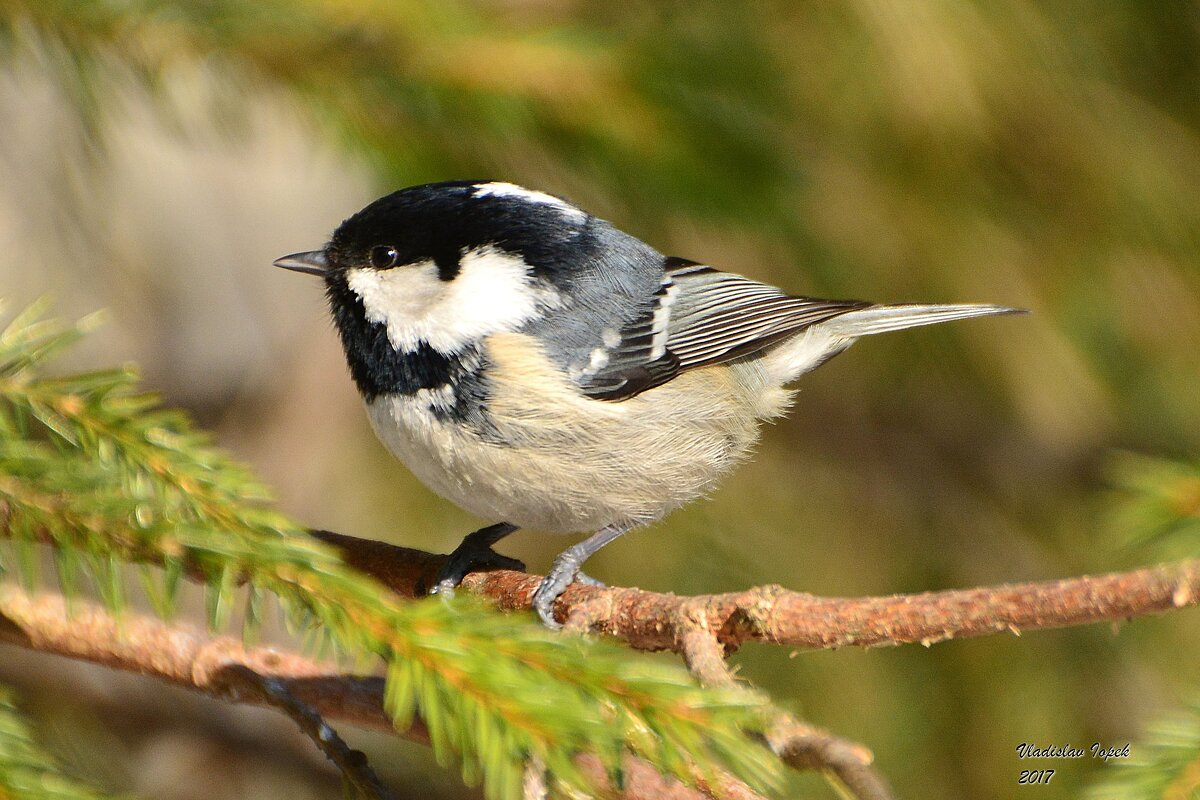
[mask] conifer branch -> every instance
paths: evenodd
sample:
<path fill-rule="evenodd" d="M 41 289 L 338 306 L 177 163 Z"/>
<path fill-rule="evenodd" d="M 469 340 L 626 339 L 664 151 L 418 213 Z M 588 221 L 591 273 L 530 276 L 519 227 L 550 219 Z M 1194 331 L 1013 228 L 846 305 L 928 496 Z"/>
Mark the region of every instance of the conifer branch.
<path fill-rule="evenodd" d="M 625 638 L 633 647 L 679 651 L 698 678 L 710 685 L 726 685 L 733 680 L 723 660 L 724 653 L 750 641 L 830 648 L 844 645 L 877 646 L 917 642 L 928 644 L 950 638 L 1120 620 L 1200 602 L 1200 559 L 1113 574 L 1035 583 L 876 598 L 821 598 L 768 586 L 725 595 L 685 597 L 614 587 L 573 586 L 560 602 L 559 612 L 574 631 L 597 631 Z M 178 631 L 155 620 L 121 621 L 121 629 L 140 654 L 118 657 L 108 650 L 117 640 L 108 628 L 87 633 L 83 616 L 75 616 L 66 635 L 74 649 L 67 651 L 45 639 L 28 643 L 35 648 L 155 674 L 167 663 L 165 677 L 223 697 L 219 681 L 213 682 L 214 666 L 235 661 L 263 674 L 287 674 L 289 691 L 327 716 L 385 729 L 390 725 L 375 699 L 382 696 L 382 682 L 333 675 L 304 658 L 270 651 L 245 650 L 232 638 L 181 640 Z M 766 734 L 772 750 L 794 769 L 818 769 L 832 774 L 852 796 L 865 800 L 891 797 L 885 782 L 871 767 L 872 756 L 867 748 L 783 714 Z M 340 548 L 347 563 L 367 572 L 396 592 L 416 597 L 430 586 L 445 556 L 316 530 L 314 536 Z M 508 570 L 469 575 L 463 586 L 510 609 L 526 608 L 540 578 Z M 749 791 L 735 784 L 711 790 L 717 797 Z M 598 760 L 587 772 L 603 778 Z M 185 562 L 182 573 L 202 577 Z M 425 732 L 418 726 L 413 734 L 419 739 Z"/>
<path fill-rule="evenodd" d="M 370 729 L 389 732 L 423 744 L 430 744 L 428 727 L 416 716 L 408 728 L 398 731 L 384 706 L 384 679 L 340 674 L 334 666 L 291 653 L 263 647 L 246 647 L 237 637 L 209 635 L 185 625 L 129 613 L 117 616 L 100 606 L 80 599 L 71 600 L 69 614 L 66 601 L 56 594 L 33 595 L 16 586 L 0 585 L 0 642 L 147 675 L 231 702 L 261 705 L 278 705 L 262 692 L 247 689 L 247 674 L 276 682 L 281 691 L 323 717 Z M 614 793 L 624 800 L 647 800 L 667 797 L 676 800 L 704 800 L 715 797 L 762 800 L 762 796 L 724 775 L 719 789 L 707 793 L 663 775 L 647 761 L 626 753 L 622 761 L 623 784 L 618 793 L 602 760 L 594 754 L 576 756 L 576 765 L 606 797 Z"/>
<path fill-rule="evenodd" d="M 1105 767 L 1093 775 L 1093 783 L 1081 796 L 1082 800 L 1175 800 L 1197 796 L 1197 765 L 1200 761 L 1200 697 L 1193 694 L 1172 710 L 1150 722 L 1139 741 L 1125 744 L 1123 749 L 1116 743 L 1113 749 L 1125 751 L 1116 757 L 1105 760 Z"/>
<path fill-rule="evenodd" d="M 560 599 L 555 610 L 570 632 L 596 631 L 620 638 L 637 649 L 679 651 L 691 671 L 706 686 L 727 686 L 735 681 L 723 658 L 742 644 L 753 641 L 825 649 L 849 645 L 868 647 L 920 642 L 926 646 L 954 638 L 1122 620 L 1200 603 L 1200 559 L 1124 572 L 1060 580 L 885 597 L 822 598 L 769 585 L 731 594 L 685 597 L 626 588 L 574 584 Z M 871 766 L 874 757 L 866 747 L 781 713 L 766 736 L 773 751 L 794 769 L 819 769 L 831 774 L 854 798 L 876 800 L 892 797 L 887 784 Z M 338 547 L 348 563 L 378 578 L 396 592 L 418 597 L 437 575 L 443 556 L 324 531 L 313 531 L 314 536 Z M 501 570 L 467 576 L 463 586 L 509 609 L 527 609 L 540 577 Z"/>
<path fill-rule="evenodd" d="M 133 375 L 120 369 L 50 378 L 40 373 L 44 361 L 79 338 L 82 329 L 39 319 L 43 308 L 34 306 L 0 330 L 0 537 L 12 540 L 0 549 L 0 566 L 29 590 L 41 584 L 39 542 L 50 546 L 62 595 L 71 603 L 81 580 L 89 580 L 106 610 L 120 615 L 128 599 L 123 564 L 158 565 L 162 571 L 141 570 L 141 588 L 159 618 L 169 619 L 177 605 L 179 580 L 186 576 L 204 583 L 208 627 L 215 632 L 228 629 L 240 582 L 246 582 L 246 630 L 255 630 L 264 595 L 275 596 L 291 629 L 317 654 L 333 652 L 386 671 L 383 705 L 396 728 L 406 729 L 418 714 L 439 759 L 455 757 L 467 783 L 483 782 L 488 798 L 519 798 L 525 765 L 536 755 L 564 791 L 590 791 L 594 784 L 575 761 L 579 753 L 595 754 L 614 779 L 628 750 L 691 785 L 724 768 L 759 789 L 777 785 L 779 760 L 753 736 L 768 722 L 766 697 L 743 688 L 701 690 L 682 669 L 631 658 L 610 645 L 582 645 L 464 598 L 452 603 L 410 603 L 385 590 L 268 506 L 268 491 L 250 472 L 218 450 L 179 413 L 159 409 L 153 398 L 136 392 Z"/>

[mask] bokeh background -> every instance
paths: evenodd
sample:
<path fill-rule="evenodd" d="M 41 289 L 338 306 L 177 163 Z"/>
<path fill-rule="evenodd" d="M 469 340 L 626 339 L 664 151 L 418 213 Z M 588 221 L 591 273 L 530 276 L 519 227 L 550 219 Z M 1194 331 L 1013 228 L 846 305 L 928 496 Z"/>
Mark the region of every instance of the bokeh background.
<path fill-rule="evenodd" d="M 282 509 L 310 525 L 446 552 L 480 522 L 427 492 L 374 441 L 349 380 L 316 283 L 269 267 L 280 254 L 319 247 L 340 220 L 379 195 L 404 185 L 460 177 L 501 178 L 562 195 L 667 251 L 813 295 L 892 301 L 979 301 L 1029 307 L 1031 316 L 961 323 L 869 339 L 804 379 L 793 414 L 769 428 L 758 455 L 713 496 L 602 551 L 588 570 L 608 582 L 690 594 L 772 583 L 832 596 L 908 592 L 1108 571 L 1139 560 L 1111 524 L 1109 464 L 1117 451 L 1194 458 L 1200 448 L 1200 11 L 1198 3 L 832 0 L 821 4 L 540 0 L 465 2 L 3 1 L 0 10 L 0 288 L 12 308 L 50 292 L 64 317 L 108 308 L 110 322 L 74 354 L 74 367 L 137 361 L 148 386 L 189 411 L 276 487 Z M 734 657 L 742 674 L 812 721 L 867 744 L 902 797 L 1075 797 L 1100 763 L 1019 761 L 1016 745 L 1122 744 L 1200 685 L 1195 611 L 1131 623 L 882 650 L 804 653 L 754 646 Z M 0 648 L 0 680 L 20 686 L 42 736 L 75 768 L 111 788 L 159 798 L 335 797 L 338 780 L 284 720 L 167 690 L 145 681 Z M 474 797 L 418 747 L 356 735 L 387 779 L 417 797 Z M 565 540 L 523 531 L 500 548 L 543 570 Z M 1049 786 L 1017 788 L 1019 770 L 1042 765 L 1060 770 Z M 814 779 L 794 787 L 808 797 L 832 796 Z"/>

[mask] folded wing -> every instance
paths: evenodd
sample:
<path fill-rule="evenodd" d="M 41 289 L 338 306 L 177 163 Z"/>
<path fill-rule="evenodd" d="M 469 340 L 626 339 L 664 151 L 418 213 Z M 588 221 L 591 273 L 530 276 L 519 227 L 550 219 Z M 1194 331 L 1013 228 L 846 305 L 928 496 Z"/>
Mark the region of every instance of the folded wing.
<path fill-rule="evenodd" d="M 683 370 L 726 361 L 755 353 L 810 326 L 853 310 L 870 308 L 872 304 L 859 301 L 830 301 L 791 296 L 777 288 L 692 262 L 668 258 L 663 281 L 650 310 L 637 321 L 621 330 L 618 338 L 593 359 L 594 368 L 585 372 L 580 381 L 585 394 L 603 400 L 623 400 L 670 380 Z"/>

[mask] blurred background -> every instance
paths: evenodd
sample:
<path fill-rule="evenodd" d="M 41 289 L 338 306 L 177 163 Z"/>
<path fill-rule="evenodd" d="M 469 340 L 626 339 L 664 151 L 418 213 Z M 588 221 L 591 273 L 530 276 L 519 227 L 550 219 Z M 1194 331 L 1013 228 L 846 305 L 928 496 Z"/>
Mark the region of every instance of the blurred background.
<path fill-rule="evenodd" d="M 1111 525 L 1109 463 L 1117 451 L 1195 458 L 1200 435 L 1200 4 L 837 0 L 823 4 L 698 2 L 654 4 L 565 0 L 233 2 L 6 0 L 0 7 L 0 290 L 12 308 L 51 292 L 63 317 L 107 308 L 110 322 L 74 353 L 73 368 L 136 361 L 149 387 L 190 412 L 277 488 L 281 509 L 309 525 L 446 552 L 480 523 L 427 491 L 376 444 L 352 388 L 316 282 L 269 267 L 278 255 L 319 247 L 339 221 L 379 195 L 405 185 L 454 178 L 496 178 L 563 195 L 663 250 L 815 296 L 887 301 L 986 302 L 1027 307 L 1031 316 L 955 324 L 869 339 L 802 380 L 794 412 L 768 429 L 758 455 L 712 496 L 602 551 L 588 571 L 611 583 L 682 593 L 719 592 L 768 582 L 828 596 L 909 592 L 1105 572 L 1143 559 Z M 1058 768 L 1039 798 L 1075 797 L 1099 762 L 1021 762 L 1016 746 L 1123 744 L 1200 684 L 1194 610 L 1130 623 L 870 651 L 803 653 L 753 646 L 734 657 L 741 673 L 811 721 L 869 745 L 901 797 L 1009 797 L 1023 768 Z M 19 687 L 42 735 L 70 765 L 110 788 L 160 798 L 335 797 L 339 782 L 286 720 L 193 697 L 144 681 L 0 647 L 0 680 Z M 419 797 L 475 797 L 419 747 L 352 734 L 388 780 Z M 530 530 L 501 546 L 541 572 L 566 541 Z M 832 797 L 820 780 L 795 786 L 804 796 Z"/>

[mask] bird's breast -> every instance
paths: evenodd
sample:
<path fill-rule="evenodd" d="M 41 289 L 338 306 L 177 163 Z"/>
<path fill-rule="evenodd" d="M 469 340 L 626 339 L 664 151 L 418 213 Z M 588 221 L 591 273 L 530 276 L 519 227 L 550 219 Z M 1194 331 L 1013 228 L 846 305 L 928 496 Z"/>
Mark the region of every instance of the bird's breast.
<path fill-rule="evenodd" d="M 758 437 L 758 419 L 778 412 L 786 402 L 786 392 L 766 384 L 760 370 L 752 364 L 696 369 L 632 399 L 614 403 L 587 398 L 547 357 L 535 338 L 508 332 L 489 337 L 484 344 L 486 398 L 482 401 L 487 430 L 437 412 L 449 389 L 432 389 L 408 395 L 384 395 L 367 404 L 374 429 L 386 447 L 432 490 L 484 519 L 554 532 L 586 532 L 616 522 L 647 523 L 713 488 L 720 476 L 746 455 Z"/>

